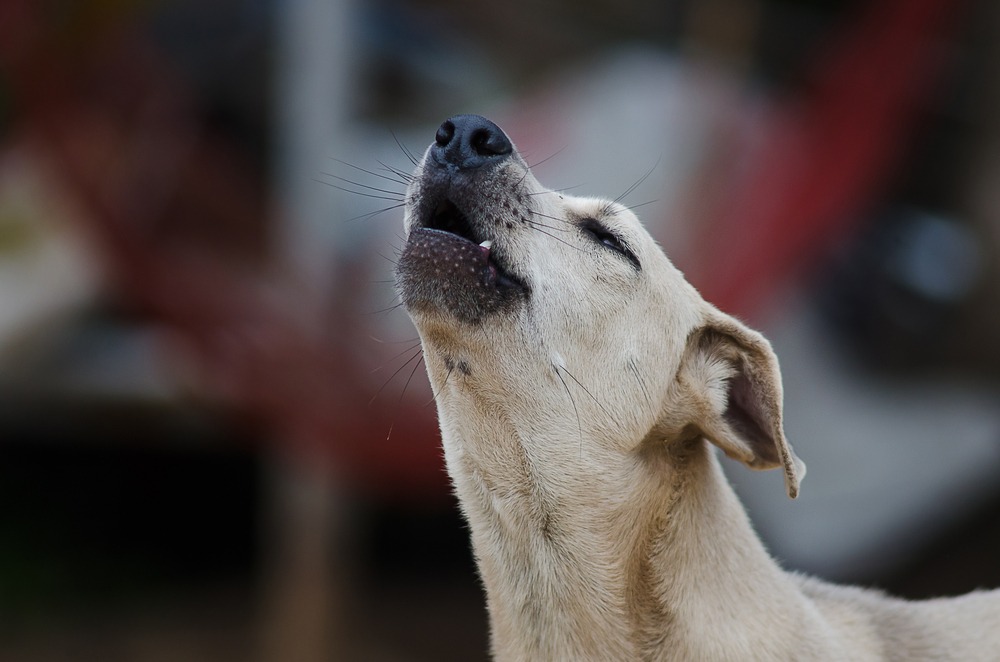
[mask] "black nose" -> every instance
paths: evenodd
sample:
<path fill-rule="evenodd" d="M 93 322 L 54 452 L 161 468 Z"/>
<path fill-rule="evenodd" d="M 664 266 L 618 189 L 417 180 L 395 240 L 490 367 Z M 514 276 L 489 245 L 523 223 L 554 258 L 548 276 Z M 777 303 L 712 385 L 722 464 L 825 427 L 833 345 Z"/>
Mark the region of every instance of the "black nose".
<path fill-rule="evenodd" d="M 512 144 L 506 135 L 496 124 L 478 115 L 457 115 L 445 121 L 437 131 L 434 144 L 431 149 L 431 156 L 440 165 L 463 169 L 473 169 L 501 161 L 510 156 L 514 150 Z"/>

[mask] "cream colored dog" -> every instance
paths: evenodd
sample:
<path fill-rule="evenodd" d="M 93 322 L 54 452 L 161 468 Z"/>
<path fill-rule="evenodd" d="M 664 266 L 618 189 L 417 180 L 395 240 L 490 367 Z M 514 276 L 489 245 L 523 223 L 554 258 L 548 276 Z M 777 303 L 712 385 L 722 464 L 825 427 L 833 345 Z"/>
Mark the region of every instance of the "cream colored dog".
<path fill-rule="evenodd" d="M 777 360 L 765 338 L 705 302 L 672 264 L 630 211 L 615 202 L 567 196 L 541 187 L 499 127 L 478 116 L 457 116 L 443 123 L 415 174 L 406 198 L 406 243 L 396 273 L 402 298 L 419 331 L 438 410 L 447 466 L 468 522 L 488 600 L 493 652 L 498 660 L 866 661 L 871 660 L 1000 660 L 1000 592 L 976 593 L 961 598 L 909 603 L 866 590 L 834 586 L 784 572 L 766 552 L 722 472 L 710 444 L 754 469 L 782 468 L 788 496 L 796 497 L 805 469 L 783 436 L 781 383 Z"/>

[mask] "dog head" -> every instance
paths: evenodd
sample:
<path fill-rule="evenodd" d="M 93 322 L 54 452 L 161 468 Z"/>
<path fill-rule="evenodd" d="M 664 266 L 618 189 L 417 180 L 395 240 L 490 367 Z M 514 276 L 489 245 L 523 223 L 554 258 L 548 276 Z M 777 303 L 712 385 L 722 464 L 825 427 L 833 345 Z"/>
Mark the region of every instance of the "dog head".
<path fill-rule="evenodd" d="M 443 123 L 415 173 L 407 193 L 405 209 L 405 243 L 396 272 L 403 303 L 420 333 L 446 446 L 457 444 L 478 463 L 488 463 L 494 450 L 475 441 L 506 425 L 530 454 L 577 439 L 570 451 L 595 458 L 633 454 L 649 445 L 703 436 L 731 457 L 757 469 L 783 467 L 788 495 L 795 497 L 804 469 L 783 436 L 781 417 L 781 382 L 776 358 L 765 338 L 706 303 L 673 265 L 630 210 L 614 201 L 570 196 L 541 186 L 502 129 L 482 117 L 456 116 Z"/>

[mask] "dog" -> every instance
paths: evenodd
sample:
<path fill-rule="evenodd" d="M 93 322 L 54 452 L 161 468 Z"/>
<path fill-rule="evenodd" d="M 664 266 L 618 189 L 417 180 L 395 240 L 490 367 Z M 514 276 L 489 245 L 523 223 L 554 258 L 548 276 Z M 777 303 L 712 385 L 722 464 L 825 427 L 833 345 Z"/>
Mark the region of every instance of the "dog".
<path fill-rule="evenodd" d="M 781 468 L 788 496 L 796 497 L 806 469 L 785 438 L 782 426 L 782 387 L 777 358 L 765 337 L 707 303 L 676 269 L 629 209 L 614 201 L 568 195 L 542 187 L 501 128 L 480 116 L 458 115 L 442 123 L 416 170 L 405 197 L 405 242 L 396 271 L 397 289 L 418 331 L 437 407 L 447 469 L 471 532 L 472 545 L 487 598 L 493 658 L 500 660 L 805 661 L 1000 660 L 1000 591 L 973 593 L 960 598 L 907 602 L 867 589 L 837 586 L 783 571 L 766 551 L 721 469 L 715 448 L 754 469 Z"/>

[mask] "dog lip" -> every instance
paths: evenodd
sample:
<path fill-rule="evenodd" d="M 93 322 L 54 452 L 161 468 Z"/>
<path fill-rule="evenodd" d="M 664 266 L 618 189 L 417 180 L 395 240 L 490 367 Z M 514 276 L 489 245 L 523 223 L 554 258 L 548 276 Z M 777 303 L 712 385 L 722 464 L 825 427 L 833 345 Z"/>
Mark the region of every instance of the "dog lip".
<path fill-rule="evenodd" d="M 514 275 L 506 268 L 493 250 L 493 240 L 486 239 L 476 245 L 475 241 L 455 232 L 432 227 L 418 227 L 411 232 L 409 243 L 424 237 L 437 244 L 447 235 L 449 242 L 454 242 L 456 248 L 455 253 L 462 256 L 462 259 L 473 262 L 476 267 L 483 270 L 487 283 L 500 288 L 527 290 L 526 286 L 521 279 Z M 434 258 L 440 260 L 444 255 L 439 255 Z M 474 250 L 478 250 L 478 257 L 476 257 Z"/>
<path fill-rule="evenodd" d="M 530 289 L 521 279 L 505 270 L 492 249 L 474 243 L 454 233 L 434 228 L 417 227 L 410 232 L 397 265 L 397 281 L 404 304 L 411 313 L 418 310 L 444 312 L 462 322 L 476 324 L 491 316 L 511 310 L 530 296 Z"/>

